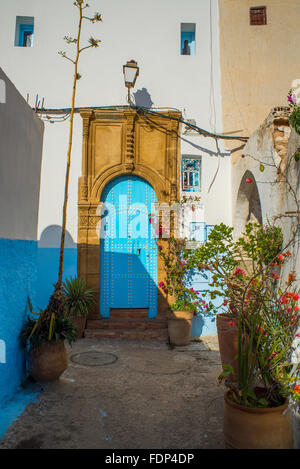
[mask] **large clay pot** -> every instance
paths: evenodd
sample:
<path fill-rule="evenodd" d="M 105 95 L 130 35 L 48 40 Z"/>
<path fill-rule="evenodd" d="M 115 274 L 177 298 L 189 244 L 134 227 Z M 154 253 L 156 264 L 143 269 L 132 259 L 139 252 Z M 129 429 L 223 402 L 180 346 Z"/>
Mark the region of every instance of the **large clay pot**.
<path fill-rule="evenodd" d="M 221 314 L 217 314 L 216 320 L 218 337 L 221 360 L 222 365 L 225 364 L 232 366 L 237 377 L 238 371 L 238 362 L 236 358 L 238 353 L 238 328 L 236 324 L 232 325 L 233 321 L 228 315 L 220 313 Z"/>
<path fill-rule="evenodd" d="M 223 423 L 225 445 L 231 449 L 293 449 L 293 438 L 289 407 L 287 399 L 283 405 L 278 407 L 266 408 L 251 408 L 239 405 L 230 400 L 228 396 L 230 391 L 225 392 L 224 420 Z"/>
<path fill-rule="evenodd" d="M 30 374 L 33 379 L 38 382 L 48 382 L 57 380 L 66 369 L 67 369 L 68 365 L 67 354 L 64 342 L 56 343 L 51 343 L 45 342 L 38 348 L 31 351 L 29 371 Z"/>
<path fill-rule="evenodd" d="M 189 344 L 190 340 L 192 326 L 193 316 L 194 316 L 192 312 L 178 311 L 173 311 L 168 313 L 168 331 L 170 343 L 174 345 L 185 345 Z"/>
<path fill-rule="evenodd" d="M 78 335 L 78 339 L 83 337 L 84 330 L 86 325 L 86 317 L 75 317 L 77 318 L 72 318 L 72 322 L 73 324 L 76 328 Z"/>

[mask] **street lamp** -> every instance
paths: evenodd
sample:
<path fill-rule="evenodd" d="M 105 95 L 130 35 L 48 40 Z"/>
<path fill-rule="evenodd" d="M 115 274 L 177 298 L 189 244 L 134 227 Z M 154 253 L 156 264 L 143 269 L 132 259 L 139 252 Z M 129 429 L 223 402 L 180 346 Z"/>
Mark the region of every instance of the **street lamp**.
<path fill-rule="evenodd" d="M 128 103 L 130 106 L 130 88 L 133 88 L 135 84 L 137 78 L 139 74 L 139 68 L 137 64 L 137 62 L 132 59 L 125 64 L 127 65 L 123 65 L 123 71 L 125 83 L 125 85 L 128 89 Z"/>

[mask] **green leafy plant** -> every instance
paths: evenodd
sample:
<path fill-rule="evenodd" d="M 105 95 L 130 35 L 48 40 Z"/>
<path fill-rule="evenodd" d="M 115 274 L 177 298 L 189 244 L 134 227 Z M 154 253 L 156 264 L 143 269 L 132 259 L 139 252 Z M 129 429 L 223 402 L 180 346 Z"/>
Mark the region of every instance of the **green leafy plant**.
<path fill-rule="evenodd" d="M 250 278 L 251 288 L 246 295 L 242 294 L 238 309 L 237 319 L 238 323 L 238 377 L 237 381 L 230 381 L 230 395 L 232 400 L 247 407 L 274 407 L 282 404 L 285 398 L 296 400 L 300 398 L 297 374 L 299 367 L 291 364 L 291 355 L 295 338 L 299 335 L 298 330 L 300 323 L 299 309 L 298 302 L 300 295 L 292 290 L 293 276 L 291 275 L 284 291 L 276 287 L 272 289 L 263 283 L 254 282 Z M 228 376 L 233 371 L 226 368 L 219 378 L 221 379 Z"/>
<path fill-rule="evenodd" d="M 290 90 L 288 94 L 288 98 L 289 106 L 291 107 L 292 111 L 290 115 L 289 121 L 291 125 L 300 136 L 300 107 L 297 103 L 297 99 L 295 94 L 294 94 L 292 90 Z"/>
<path fill-rule="evenodd" d="M 21 332 L 20 337 L 23 347 L 32 350 L 39 348 L 44 342 L 53 343 L 58 343 L 65 340 L 71 345 L 77 338 L 77 330 L 69 318 L 64 315 L 60 310 L 60 314 L 50 313 L 47 309 L 39 311 L 41 313 L 34 313 L 30 299 L 28 297 L 28 306 L 31 314 L 28 318 Z M 36 319 L 33 315 L 37 316 Z"/>
<path fill-rule="evenodd" d="M 290 251 L 282 251 L 283 238 L 281 228 L 268 224 L 263 226 L 255 223 L 248 223 L 241 237 L 234 241 L 233 236 L 233 229 L 222 224 L 215 227 L 210 234 L 207 242 L 195 250 L 186 254 L 188 268 L 209 271 L 211 276 L 210 289 L 203 294 L 211 300 L 205 304 L 206 310 L 214 313 L 226 312 L 230 318 L 229 326 L 237 326 L 238 345 L 237 362 L 238 374 L 231 380 L 226 379 L 235 372 L 232 367 L 225 364 L 219 380 L 225 379 L 230 389 L 229 397 L 234 401 L 246 407 L 271 407 L 280 405 L 286 397 L 297 400 L 300 396 L 297 381 L 297 366 L 291 365 L 291 356 L 300 321 L 298 301 L 300 297 L 295 286 L 297 280 L 294 271 L 289 274 L 287 281 L 284 285 L 280 275 L 283 264 L 291 257 Z M 214 301 L 217 297 L 223 300 L 221 306 L 215 306 Z"/>
<path fill-rule="evenodd" d="M 86 317 L 88 313 L 90 308 L 95 302 L 95 294 L 94 290 L 89 288 L 86 281 L 80 277 L 71 277 L 64 282 L 63 283 L 63 292 L 65 300 L 65 309 L 67 317 L 73 318 L 76 317 Z"/>
<path fill-rule="evenodd" d="M 236 242 L 233 237 L 233 228 L 221 223 L 220 225 L 216 225 L 209 235 L 207 242 L 192 251 L 186 251 L 187 268 L 202 272 L 209 271 L 211 278 L 210 289 L 202 293 L 206 301 L 202 300 L 205 311 L 214 314 L 222 312 L 232 317 L 236 317 L 236 305 L 240 302 L 250 277 L 276 259 L 282 247 L 282 232 L 280 228 L 268 224 L 263 226 L 258 224 L 252 223 L 247 224 L 244 233 Z M 215 299 L 221 299 L 222 303 L 216 306 Z M 270 266 L 272 275 L 275 266 Z M 275 279 L 271 277 L 273 285 Z"/>
<path fill-rule="evenodd" d="M 170 295 L 170 306 L 173 311 L 189 311 L 197 314 L 198 294 L 192 287 L 190 288 L 186 286 L 186 278 L 189 268 L 186 258 L 187 254 L 186 241 L 185 239 L 178 239 L 172 236 L 167 240 L 158 240 L 158 249 L 159 255 L 163 262 L 165 271 L 165 281 L 160 282 L 159 286 L 164 293 Z"/>

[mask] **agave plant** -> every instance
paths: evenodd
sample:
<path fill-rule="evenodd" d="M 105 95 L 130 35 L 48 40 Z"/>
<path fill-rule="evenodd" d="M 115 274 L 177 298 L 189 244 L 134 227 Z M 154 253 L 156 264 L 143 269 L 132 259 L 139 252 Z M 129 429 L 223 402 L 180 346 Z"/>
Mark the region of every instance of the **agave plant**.
<path fill-rule="evenodd" d="M 80 277 L 71 277 L 64 282 L 63 283 L 63 292 L 65 300 L 65 307 L 66 315 L 72 318 L 79 317 L 84 317 L 88 315 L 89 309 L 95 302 L 95 294 L 94 290 L 89 288 L 86 281 Z"/>

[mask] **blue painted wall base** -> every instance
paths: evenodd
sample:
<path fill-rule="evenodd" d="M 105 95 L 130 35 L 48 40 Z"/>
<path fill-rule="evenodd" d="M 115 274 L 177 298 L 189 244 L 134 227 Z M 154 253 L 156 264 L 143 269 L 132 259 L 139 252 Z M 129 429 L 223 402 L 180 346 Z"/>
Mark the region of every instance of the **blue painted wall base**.
<path fill-rule="evenodd" d="M 33 402 L 37 402 L 38 398 L 38 390 L 34 388 L 30 388 L 25 390 L 21 389 L 14 393 L 11 398 L 5 401 L 1 404 L 0 419 L 0 441 L 5 433 L 11 425 L 24 411 L 29 403 Z"/>
<path fill-rule="evenodd" d="M 34 241 L 25 241 L 0 239 L 0 349 L 0 404 L 5 399 L 11 396 L 18 388 L 24 379 L 26 374 L 24 352 L 20 344 L 19 335 L 23 327 L 28 313 L 27 300 L 28 296 L 35 302 L 36 273 L 37 275 L 37 243 Z"/>

